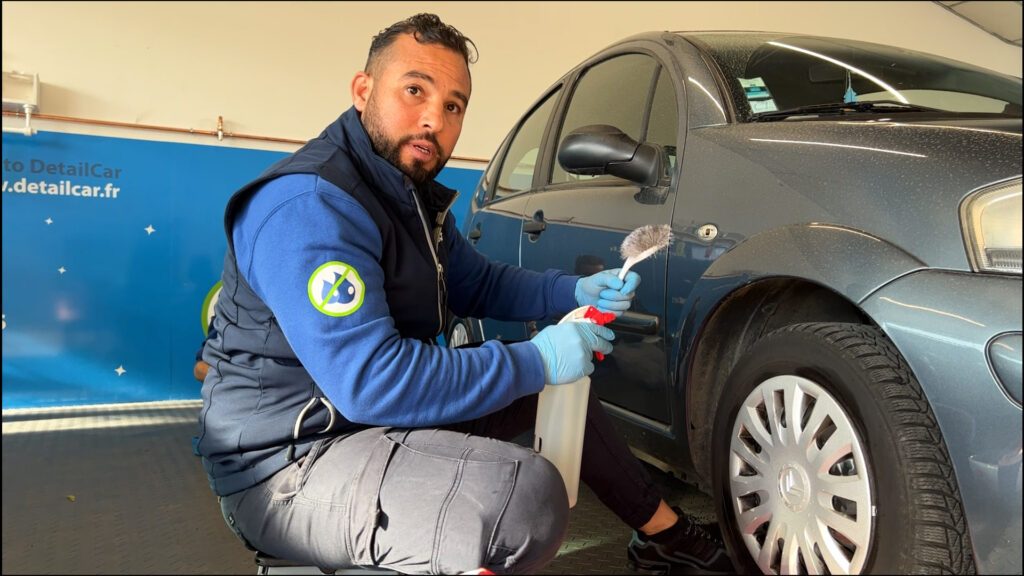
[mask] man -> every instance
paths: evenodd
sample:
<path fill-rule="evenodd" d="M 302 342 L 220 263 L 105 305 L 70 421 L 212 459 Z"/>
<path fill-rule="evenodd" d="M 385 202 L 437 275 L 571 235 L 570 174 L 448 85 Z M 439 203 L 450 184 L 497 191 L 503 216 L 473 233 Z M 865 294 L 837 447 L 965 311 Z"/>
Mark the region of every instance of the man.
<path fill-rule="evenodd" d="M 318 137 L 237 192 L 228 202 L 225 219 L 228 247 L 215 320 L 216 336 L 207 342 L 203 358 L 212 366 L 203 386 L 200 452 L 228 525 L 249 545 L 271 555 L 328 567 L 370 564 L 409 573 L 454 573 L 484 567 L 497 572 L 534 572 L 553 558 L 565 534 L 568 514 L 566 491 L 556 468 L 531 450 L 505 441 L 532 427 L 538 393 L 545 384 L 568 384 L 593 371 L 593 352 L 611 353 L 613 331 L 589 323 L 549 326 L 527 342 L 487 342 L 476 348 L 453 350 L 435 345 L 448 307 L 457 315 L 522 321 L 561 315 L 584 303 L 617 313 L 627 309 L 640 278 L 633 272 L 620 282 L 614 269 L 583 278 L 552 271 L 541 274 L 487 261 L 459 236 L 448 210 L 456 194 L 433 181 L 457 143 L 471 92 L 469 39 L 431 14 L 421 14 L 388 27 L 373 39 L 365 69 L 350 84 L 354 105 Z M 598 401 L 590 398 L 581 478 L 629 525 L 639 530 L 629 550 L 640 563 L 719 570 L 732 568 L 719 543 L 661 501 L 647 474 L 613 430 Z"/>

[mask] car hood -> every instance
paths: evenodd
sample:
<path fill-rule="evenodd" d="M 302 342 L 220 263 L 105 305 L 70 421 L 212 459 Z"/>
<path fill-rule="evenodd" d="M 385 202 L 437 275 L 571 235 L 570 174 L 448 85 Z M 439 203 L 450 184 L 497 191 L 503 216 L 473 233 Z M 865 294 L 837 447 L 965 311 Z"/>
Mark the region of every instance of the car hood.
<path fill-rule="evenodd" d="M 694 129 L 687 135 L 680 189 L 688 204 L 708 221 L 734 223 L 732 234 L 740 239 L 779 226 L 812 222 L 827 223 L 853 228 L 895 244 L 931 267 L 970 270 L 960 230 L 959 205 L 965 196 L 981 186 L 1021 175 L 1021 119 L 906 120 L 898 116 L 888 121 L 810 121 L 804 120 L 740 124 Z M 756 204 L 757 210 L 735 210 Z"/>

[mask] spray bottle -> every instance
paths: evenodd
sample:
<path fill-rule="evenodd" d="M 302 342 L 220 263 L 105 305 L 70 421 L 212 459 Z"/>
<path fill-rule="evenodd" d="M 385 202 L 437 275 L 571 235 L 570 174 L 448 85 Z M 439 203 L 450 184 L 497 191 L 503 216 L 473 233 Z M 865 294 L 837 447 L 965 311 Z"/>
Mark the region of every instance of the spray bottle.
<path fill-rule="evenodd" d="M 533 448 L 556 466 L 565 484 L 570 508 L 574 507 L 577 501 L 581 462 L 590 387 L 589 375 L 574 382 L 558 385 L 546 385 L 539 395 Z M 631 267 L 668 246 L 672 238 L 670 227 L 666 225 L 651 225 L 636 229 L 625 238 L 619 251 L 625 262 L 618 277 L 623 280 Z M 566 322 L 592 322 L 603 325 L 615 319 L 615 314 L 601 312 L 592 306 L 582 306 L 572 311 L 561 319 L 560 324 Z M 596 360 L 603 360 L 603 354 L 595 352 Z"/>

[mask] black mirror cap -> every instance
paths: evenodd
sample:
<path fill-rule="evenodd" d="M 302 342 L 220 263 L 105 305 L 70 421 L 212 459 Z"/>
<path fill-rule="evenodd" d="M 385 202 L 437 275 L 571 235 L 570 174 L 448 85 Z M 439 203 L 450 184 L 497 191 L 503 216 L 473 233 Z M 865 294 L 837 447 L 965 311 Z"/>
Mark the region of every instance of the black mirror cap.
<path fill-rule="evenodd" d="M 607 173 L 616 176 L 620 177 L 645 186 L 659 186 L 663 168 L 663 154 L 659 146 L 647 143 L 640 143 L 632 159 L 623 163 L 610 163 L 607 167 Z"/>
<path fill-rule="evenodd" d="M 563 169 L 571 173 L 583 175 L 596 175 L 611 174 L 643 185 L 652 186 L 658 184 L 662 170 L 662 155 L 658 146 L 650 144 L 637 142 L 617 128 L 607 125 L 588 125 L 574 130 L 565 138 L 558 151 L 558 160 Z"/>

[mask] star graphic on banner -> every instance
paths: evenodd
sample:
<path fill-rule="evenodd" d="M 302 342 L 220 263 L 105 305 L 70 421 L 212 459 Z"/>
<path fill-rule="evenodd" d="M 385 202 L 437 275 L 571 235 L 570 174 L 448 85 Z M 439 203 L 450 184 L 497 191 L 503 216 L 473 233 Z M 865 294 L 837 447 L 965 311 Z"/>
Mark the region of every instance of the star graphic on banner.
<path fill-rule="evenodd" d="M 150 224 L 145 228 L 143 229 L 148 233 L 146 234 L 150 235 L 157 230 Z"/>
<path fill-rule="evenodd" d="M 114 371 L 118 374 L 119 377 L 123 375 L 123 374 L 127 372 L 123 367 L 123 365 L 119 365 Z"/>
<path fill-rule="evenodd" d="M 52 218 L 48 217 L 44 222 L 48 225 L 52 224 L 53 222 Z"/>
<path fill-rule="evenodd" d="M 60 274 L 64 274 L 66 271 L 66 270 L 62 265 L 58 270 L 58 271 Z"/>

